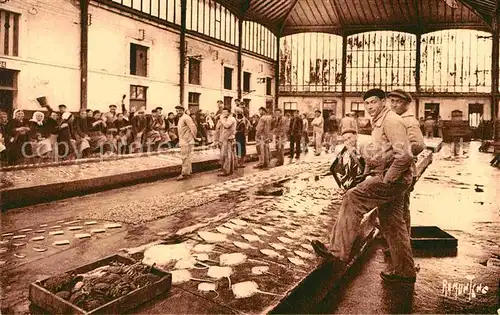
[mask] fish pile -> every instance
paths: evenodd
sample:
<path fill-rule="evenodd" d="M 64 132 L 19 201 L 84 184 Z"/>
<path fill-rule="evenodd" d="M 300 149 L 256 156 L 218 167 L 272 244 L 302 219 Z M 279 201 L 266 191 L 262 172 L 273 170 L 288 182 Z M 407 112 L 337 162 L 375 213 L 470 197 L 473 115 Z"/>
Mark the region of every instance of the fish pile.
<path fill-rule="evenodd" d="M 86 311 L 91 311 L 105 304 L 124 296 L 133 291 L 140 288 L 154 283 L 160 280 L 160 276 L 150 273 L 151 267 L 145 265 L 139 262 L 131 265 L 118 262 L 113 262 L 108 265 L 97 268 L 89 272 L 82 274 L 65 274 L 47 279 L 42 286 L 59 297 L 77 306 Z"/>

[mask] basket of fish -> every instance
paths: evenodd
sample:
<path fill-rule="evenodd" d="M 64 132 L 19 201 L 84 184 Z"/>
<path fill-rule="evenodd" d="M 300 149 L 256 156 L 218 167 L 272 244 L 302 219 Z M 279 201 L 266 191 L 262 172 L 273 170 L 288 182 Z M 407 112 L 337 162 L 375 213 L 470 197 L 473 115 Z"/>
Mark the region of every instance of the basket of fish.
<path fill-rule="evenodd" d="M 29 300 L 36 306 L 53 314 L 120 314 L 137 306 L 165 292 L 170 290 L 172 282 L 171 274 L 128 258 L 118 255 L 113 255 L 84 266 L 71 270 L 59 275 L 30 284 Z"/>

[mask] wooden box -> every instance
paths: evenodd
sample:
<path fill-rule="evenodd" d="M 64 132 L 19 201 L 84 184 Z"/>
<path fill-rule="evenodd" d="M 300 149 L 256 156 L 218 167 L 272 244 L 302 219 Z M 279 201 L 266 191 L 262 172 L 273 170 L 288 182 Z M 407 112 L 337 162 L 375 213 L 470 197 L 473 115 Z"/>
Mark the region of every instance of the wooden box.
<path fill-rule="evenodd" d="M 152 267 L 151 273 L 161 277 L 157 282 L 137 289 L 121 297 L 88 312 L 57 296 L 42 286 L 50 277 L 40 281 L 30 284 L 29 297 L 30 301 L 36 306 L 53 314 L 122 314 L 126 311 L 132 309 L 149 300 L 171 289 L 171 274 Z M 132 259 L 118 255 L 113 255 L 100 260 L 66 272 L 78 274 L 89 272 L 99 267 L 107 265 L 112 262 L 119 262 L 130 265 L 137 262 Z"/>
<path fill-rule="evenodd" d="M 413 249 L 437 250 L 444 249 L 457 248 L 458 244 L 458 240 L 454 237 L 448 233 L 442 230 L 436 226 L 415 226 L 411 228 L 411 244 Z"/>

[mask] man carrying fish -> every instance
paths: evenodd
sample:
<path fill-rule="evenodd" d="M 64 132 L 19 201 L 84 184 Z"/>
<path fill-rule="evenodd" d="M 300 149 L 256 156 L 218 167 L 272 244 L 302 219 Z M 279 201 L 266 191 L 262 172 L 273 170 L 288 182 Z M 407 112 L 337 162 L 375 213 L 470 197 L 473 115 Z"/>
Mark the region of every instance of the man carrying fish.
<path fill-rule="evenodd" d="M 410 239 L 403 212 L 404 196 L 412 181 L 411 166 L 413 158 L 409 150 L 409 143 L 405 125 L 402 118 L 385 106 L 385 92 L 379 89 L 372 89 L 365 93 L 363 98 L 365 102 L 365 108 L 372 119 L 372 141 L 364 151 L 367 173 L 374 174 L 347 192 L 344 196 L 339 215 L 331 234 L 329 249 L 318 240 L 312 241 L 312 245 L 317 254 L 326 259 L 331 260 L 340 268 L 345 268 L 351 257 L 352 246 L 357 236 L 361 221 L 364 214 L 378 207 L 380 220 L 383 227 L 390 251 L 393 270 L 381 273 L 382 280 L 390 282 L 403 282 L 414 283 L 416 279 L 416 273 L 410 243 Z"/>

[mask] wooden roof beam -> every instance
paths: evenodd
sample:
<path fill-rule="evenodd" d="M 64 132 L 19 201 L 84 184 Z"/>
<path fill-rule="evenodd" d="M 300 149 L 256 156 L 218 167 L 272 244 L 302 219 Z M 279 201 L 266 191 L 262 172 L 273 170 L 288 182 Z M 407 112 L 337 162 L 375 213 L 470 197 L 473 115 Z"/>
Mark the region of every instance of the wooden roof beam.
<path fill-rule="evenodd" d="M 290 7 L 286 13 L 282 21 L 280 26 L 279 27 L 279 31 L 278 35 L 281 37 L 283 33 L 284 28 L 286 24 L 286 20 L 288 19 L 296 5 L 297 5 L 298 1 L 299 0 L 292 0 L 291 6 Z"/>
<path fill-rule="evenodd" d="M 475 8 L 465 0 L 455 0 L 457 1 L 470 10 L 490 29 L 490 32 L 492 29 L 492 25 L 487 21 L 485 16 L 482 14 Z"/>

